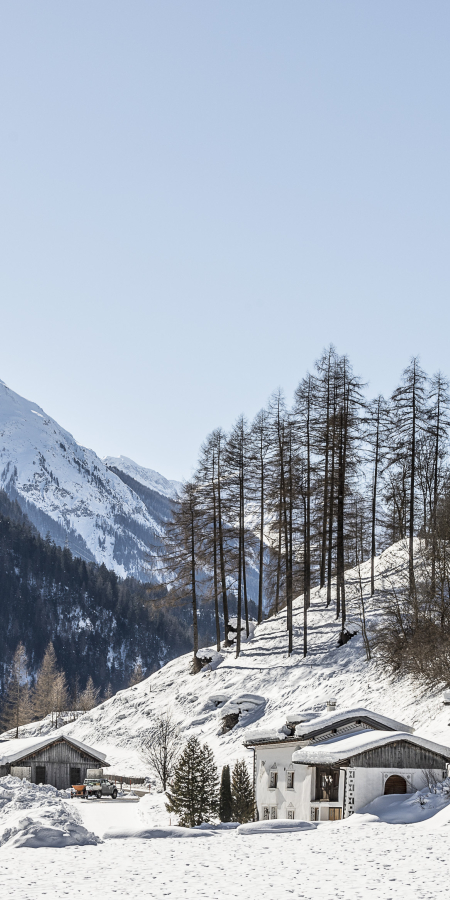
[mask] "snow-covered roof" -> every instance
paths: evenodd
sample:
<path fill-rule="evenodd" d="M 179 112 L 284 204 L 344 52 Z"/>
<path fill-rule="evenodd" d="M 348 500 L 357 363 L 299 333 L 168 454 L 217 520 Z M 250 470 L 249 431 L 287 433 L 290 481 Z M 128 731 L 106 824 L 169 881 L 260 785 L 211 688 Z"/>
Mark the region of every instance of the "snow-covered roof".
<path fill-rule="evenodd" d="M 89 755 L 97 759 L 107 766 L 110 765 L 104 761 L 107 755 L 79 741 L 72 737 L 66 737 L 63 735 L 52 737 L 48 736 L 37 738 L 21 738 L 0 742 L 0 765 L 4 765 L 15 762 L 43 748 L 61 740 L 63 740 Z"/>
<path fill-rule="evenodd" d="M 402 740 L 429 750 L 444 757 L 450 763 L 450 748 L 435 743 L 429 740 L 410 733 L 401 731 L 389 732 L 374 730 L 370 730 L 339 736 L 327 741 L 311 745 L 295 751 L 292 756 L 293 762 L 301 764 L 315 764 L 332 765 L 372 749 Z"/>
<path fill-rule="evenodd" d="M 286 740 L 286 734 L 275 730 L 263 729 L 256 729 L 254 730 L 249 730 L 245 732 L 245 739 L 244 743 L 250 745 L 254 743 L 265 742 L 269 743 L 273 742 L 284 741 Z"/>
<path fill-rule="evenodd" d="M 296 736 L 306 735 L 312 732 L 323 731 L 338 726 L 341 721 L 364 719 L 368 719 L 391 730 L 413 733 L 414 729 L 408 725 L 399 722 L 376 712 L 363 708 L 356 708 L 338 710 L 322 715 L 307 722 L 298 724 L 296 730 Z M 286 720 L 289 721 L 289 715 Z"/>
<path fill-rule="evenodd" d="M 254 743 L 265 743 L 289 740 L 306 740 L 314 735 L 328 731 L 344 723 L 363 721 L 380 725 L 380 731 L 384 733 L 383 726 L 390 731 L 413 733 L 414 729 L 409 726 L 367 709 L 358 707 L 351 709 L 345 709 L 314 717 L 307 721 L 301 722 L 295 727 L 295 734 L 290 736 L 283 733 L 284 729 L 270 730 L 257 729 L 245 732 L 245 744 L 250 746 Z M 286 717 L 287 723 L 298 721 L 298 715 L 291 714 Z"/>

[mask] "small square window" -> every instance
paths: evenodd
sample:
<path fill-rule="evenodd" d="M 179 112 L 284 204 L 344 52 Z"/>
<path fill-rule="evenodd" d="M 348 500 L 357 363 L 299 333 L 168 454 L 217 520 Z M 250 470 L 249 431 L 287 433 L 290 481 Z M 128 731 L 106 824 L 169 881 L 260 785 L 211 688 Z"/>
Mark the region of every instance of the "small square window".
<path fill-rule="evenodd" d="M 287 774 L 287 789 L 293 789 L 294 787 L 294 772 L 292 771 L 288 771 Z"/>
<path fill-rule="evenodd" d="M 263 820 L 267 820 L 270 818 L 269 811 L 269 807 L 265 806 L 263 808 Z"/>
<path fill-rule="evenodd" d="M 271 812 L 270 816 L 271 818 L 272 819 L 277 819 L 277 807 L 272 805 L 270 813 Z"/>
<path fill-rule="evenodd" d="M 287 811 L 287 818 L 290 820 L 294 820 L 294 810 L 290 809 L 288 810 Z"/>
<path fill-rule="evenodd" d="M 277 786 L 278 775 L 277 771 L 274 770 L 270 772 L 270 788 L 276 788 Z"/>

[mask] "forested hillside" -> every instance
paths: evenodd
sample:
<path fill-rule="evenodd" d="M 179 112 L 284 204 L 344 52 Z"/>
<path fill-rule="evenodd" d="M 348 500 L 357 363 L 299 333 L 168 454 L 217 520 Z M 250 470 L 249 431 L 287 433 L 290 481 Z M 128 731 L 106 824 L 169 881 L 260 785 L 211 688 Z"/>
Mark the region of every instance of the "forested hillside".
<path fill-rule="evenodd" d="M 192 645 L 192 627 L 185 602 L 174 608 L 160 602 L 166 591 L 129 579 L 123 580 L 104 566 L 86 562 L 40 536 L 16 503 L 11 502 L 4 492 L 0 492 L 0 675 L 3 688 L 8 680 L 13 656 L 19 643 L 24 643 L 30 675 L 35 676 L 50 640 L 54 645 L 58 667 L 65 672 L 69 690 L 83 689 L 89 676 L 102 693 L 110 683 L 113 692 L 127 685 L 136 664 L 140 662 L 144 674 L 149 674 L 171 659 L 187 651 Z M 209 644 L 215 633 L 211 606 L 206 604 L 200 610 L 200 634 L 203 643 Z"/>
<path fill-rule="evenodd" d="M 417 358 L 413 358 L 389 398 L 370 398 L 361 377 L 354 373 L 350 361 L 331 346 L 299 383 L 290 406 L 278 390 L 250 424 L 242 415 L 228 434 L 218 427 L 204 442 L 193 478 L 184 485 L 169 528 L 169 559 L 178 590 L 192 596 L 195 639 L 198 572 L 209 573 L 209 594 L 215 603 L 217 624 L 221 615 L 227 625 L 230 588 L 237 594 L 238 627 L 227 631 L 230 639 L 236 638 L 236 656 L 240 653 L 241 624 L 248 634 L 248 570 L 250 561 L 258 571 L 258 621 L 262 621 L 264 593 L 270 600 L 270 613 L 286 609 L 287 651 L 308 654 L 308 621 L 313 587 L 323 588 L 330 613 L 340 622 L 340 643 L 348 641 L 346 572 L 370 560 L 370 597 L 375 593 L 375 558 L 384 548 L 403 540 L 408 546 L 408 568 L 394 584 L 377 585 L 378 596 L 383 595 L 385 616 L 376 639 L 386 664 L 418 673 L 436 683 L 448 680 L 450 653 L 450 487 L 449 450 L 450 396 L 448 380 L 440 372 L 430 377 L 423 371 Z M 294 644 L 293 599 L 303 594 L 303 622 L 300 647 Z M 221 632 L 217 626 L 217 649 Z"/>

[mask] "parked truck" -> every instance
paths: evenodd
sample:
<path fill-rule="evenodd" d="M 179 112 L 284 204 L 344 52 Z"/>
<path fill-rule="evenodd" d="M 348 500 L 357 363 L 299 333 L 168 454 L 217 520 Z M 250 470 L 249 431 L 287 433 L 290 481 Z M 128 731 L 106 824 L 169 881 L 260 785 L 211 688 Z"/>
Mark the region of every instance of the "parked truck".
<path fill-rule="evenodd" d="M 103 778 L 91 779 L 85 779 L 83 785 L 72 785 L 73 796 L 77 795 L 87 799 L 94 797 L 99 799 L 110 796 L 113 800 L 117 798 L 118 792 L 115 784 L 110 780 Z"/>

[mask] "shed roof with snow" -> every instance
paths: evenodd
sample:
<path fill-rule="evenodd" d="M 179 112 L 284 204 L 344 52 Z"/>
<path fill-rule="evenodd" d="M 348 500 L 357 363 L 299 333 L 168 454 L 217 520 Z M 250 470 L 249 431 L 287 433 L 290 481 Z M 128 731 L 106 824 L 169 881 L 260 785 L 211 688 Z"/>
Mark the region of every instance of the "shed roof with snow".
<path fill-rule="evenodd" d="M 48 748 L 62 741 L 68 745 L 73 747 L 85 755 L 92 758 L 97 761 L 103 766 L 110 766 L 106 761 L 106 754 L 100 751 L 94 749 L 72 737 L 67 737 L 64 735 L 59 734 L 55 736 L 47 736 L 39 738 L 33 737 L 14 739 L 0 742 L 0 766 L 6 765 L 24 760 L 32 756 L 38 752 Z"/>

